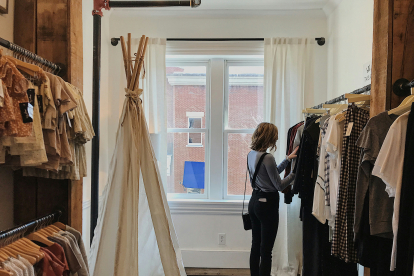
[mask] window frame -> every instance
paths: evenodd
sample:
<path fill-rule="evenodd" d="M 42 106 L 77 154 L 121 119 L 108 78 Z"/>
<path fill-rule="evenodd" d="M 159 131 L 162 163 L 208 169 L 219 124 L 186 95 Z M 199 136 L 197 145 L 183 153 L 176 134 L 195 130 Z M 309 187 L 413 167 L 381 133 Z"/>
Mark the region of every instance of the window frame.
<path fill-rule="evenodd" d="M 199 113 L 203 113 L 203 115 L 201 115 L 201 114 L 197 116 L 195 115 L 189 115 L 189 113 L 196 113 L 194 112 L 187 112 L 187 115 L 188 127 L 190 130 L 190 119 L 200 119 L 201 123 L 201 127 L 202 125 L 202 120 L 204 117 L 204 112 L 197 112 Z M 190 143 L 190 133 L 188 133 L 188 137 L 187 140 L 188 142 L 186 146 L 189 147 L 203 147 L 203 136 L 200 132 L 201 137 L 200 138 L 201 142 L 199 143 Z M 193 128 L 196 129 L 198 128 Z"/>
<path fill-rule="evenodd" d="M 248 60 L 225 60 L 224 87 L 223 95 L 224 97 L 224 104 L 223 108 L 224 112 L 223 121 L 223 167 L 223 188 L 222 192 L 224 200 L 243 200 L 244 195 L 229 195 L 228 192 L 228 152 L 229 148 L 228 141 L 229 134 L 253 134 L 255 129 L 228 128 L 229 116 L 229 84 L 230 86 L 229 67 L 232 66 L 264 66 L 264 60 L 254 60 L 250 59 Z M 246 199 L 250 199 L 251 195 L 246 193 Z M 249 176 L 246 185 L 250 185 Z"/>
<path fill-rule="evenodd" d="M 192 200 L 215 201 L 227 201 L 229 202 L 243 200 L 243 195 L 227 195 L 228 185 L 227 179 L 228 175 L 228 135 L 233 133 L 238 134 L 252 134 L 255 129 L 228 129 L 228 122 L 229 84 L 229 66 L 264 66 L 264 61 L 263 56 L 241 58 L 233 58 L 230 56 L 207 56 L 201 59 L 191 59 L 191 55 L 184 58 L 167 58 L 166 62 L 166 66 L 206 66 L 206 101 L 205 124 L 204 128 L 197 129 L 181 128 L 167 128 L 167 134 L 172 133 L 205 133 L 205 189 L 203 195 L 191 194 L 167 193 L 168 200 Z M 211 105 L 213 101 L 215 105 L 220 105 L 223 113 L 219 116 L 210 110 L 217 109 L 217 106 L 213 107 Z M 218 140 L 222 140 L 221 150 L 221 154 L 217 154 L 219 149 L 210 143 Z M 221 164 L 222 171 L 212 171 L 210 163 Z M 213 184 L 211 178 L 211 174 L 220 174 L 219 176 L 213 175 Z M 247 193 L 246 200 L 250 199 L 251 195 Z M 218 72 L 222 72 L 220 77 L 217 76 Z M 196 147 L 187 145 L 187 147 Z M 218 117 L 221 117 L 219 122 Z"/>
<path fill-rule="evenodd" d="M 210 86 L 210 81 L 211 77 L 210 74 L 211 70 L 210 67 L 211 65 L 209 59 L 203 60 L 194 60 L 172 59 L 166 59 L 166 67 L 175 66 L 206 66 L 206 95 L 205 124 L 204 128 L 197 129 L 183 128 L 167 128 L 167 135 L 171 133 L 204 133 L 205 137 L 205 155 L 204 159 L 205 165 L 205 188 L 203 194 L 173 193 L 167 193 L 167 200 L 186 199 L 201 199 L 205 200 L 209 198 L 210 188 L 210 154 L 209 149 L 210 147 L 209 142 L 210 124 L 210 93 L 211 95 Z M 172 165 L 175 159 L 172 156 Z M 194 147 L 193 145 L 188 148 Z"/>

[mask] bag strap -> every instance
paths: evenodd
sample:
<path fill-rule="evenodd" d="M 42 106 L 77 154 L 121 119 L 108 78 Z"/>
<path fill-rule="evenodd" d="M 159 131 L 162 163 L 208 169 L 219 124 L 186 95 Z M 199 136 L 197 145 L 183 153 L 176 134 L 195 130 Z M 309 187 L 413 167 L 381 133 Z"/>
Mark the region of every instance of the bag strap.
<path fill-rule="evenodd" d="M 260 158 L 257 165 L 256 164 L 255 172 L 253 177 L 252 184 L 253 189 L 256 188 L 256 179 L 261 165 L 264 159 L 264 158 L 268 153 L 265 152 Z M 244 214 L 245 202 L 245 198 L 247 186 L 247 177 L 249 168 L 248 163 L 248 159 L 247 162 L 246 176 L 245 181 L 245 188 L 244 192 L 243 207 L 242 214 Z"/>

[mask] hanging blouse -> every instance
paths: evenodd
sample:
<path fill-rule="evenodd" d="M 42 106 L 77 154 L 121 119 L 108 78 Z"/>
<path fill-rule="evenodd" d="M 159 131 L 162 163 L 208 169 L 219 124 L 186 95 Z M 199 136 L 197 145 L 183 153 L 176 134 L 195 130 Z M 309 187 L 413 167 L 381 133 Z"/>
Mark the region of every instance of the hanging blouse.
<path fill-rule="evenodd" d="M 21 113 L 20 104 L 27 103 L 29 102 L 27 91 L 28 82 L 25 77 L 21 74 L 13 63 L 4 56 L 0 55 L 0 78 L 3 82 L 3 84 L 6 88 L 6 93 L 3 90 L 4 98 L 4 105 L 8 106 L 7 111 L 4 107 L 0 107 L 0 136 L 6 136 L 23 137 L 30 136 L 32 132 L 32 123 L 30 122 L 24 123 Z M 10 99 L 6 100 L 6 94 L 9 98 Z"/>

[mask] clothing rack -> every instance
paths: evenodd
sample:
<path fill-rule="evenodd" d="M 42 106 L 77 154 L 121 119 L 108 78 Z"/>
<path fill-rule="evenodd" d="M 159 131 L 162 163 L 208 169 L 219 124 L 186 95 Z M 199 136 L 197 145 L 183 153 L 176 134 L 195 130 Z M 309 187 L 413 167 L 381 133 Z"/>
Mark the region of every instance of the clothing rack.
<path fill-rule="evenodd" d="M 39 229 L 39 227 L 46 226 L 58 221 L 62 214 L 62 210 L 58 210 L 53 213 L 48 215 L 31 221 L 27 223 L 13 228 L 5 231 L 0 231 L 0 248 L 5 246 L 14 242 L 16 237 L 21 237 L 31 233 Z"/>
<path fill-rule="evenodd" d="M 319 109 L 323 108 L 323 105 L 326 104 L 334 104 L 339 102 L 344 101 L 346 100 L 345 95 L 345 94 L 338 97 L 328 101 L 320 104 L 311 108 L 312 109 Z M 364 87 L 353 91 L 354 92 L 348 93 L 351 94 L 360 94 L 371 91 L 371 85 L 368 85 Z"/>
<path fill-rule="evenodd" d="M 2 46 L 16 53 L 32 60 L 53 70 L 55 74 L 58 74 L 62 69 L 60 66 L 45 59 L 36 54 L 35 54 L 28 50 L 24 48 L 6 40 L 0 37 L 0 46 Z"/>

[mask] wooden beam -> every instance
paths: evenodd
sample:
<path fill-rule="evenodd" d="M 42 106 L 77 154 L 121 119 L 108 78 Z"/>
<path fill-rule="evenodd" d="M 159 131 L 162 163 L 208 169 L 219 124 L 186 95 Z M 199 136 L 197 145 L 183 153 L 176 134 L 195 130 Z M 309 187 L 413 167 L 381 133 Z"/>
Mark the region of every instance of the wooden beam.
<path fill-rule="evenodd" d="M 373 40 L 372 74 L 371 95 L 372 96 L 371 103 L 371 116 L 374 116 L 390 108 L 390 96 L 392 89 L 392 80 L 391 76 L 392 66 L 392 22 L 393 0 L 374 0 L 374 17 Z"/>
<path fill-rule="evenodd" d="M 61 75 L 64 80 L 68 82 L 68 74 L 69 54 L 70 50 L 69 43 L 69 27 L 68 0 L 37 0 L 37 53 L 44 58 L 53 62 L 63 64 L 64 70 Z"/>
<path fill-rule="evenodd" d="M 392 91 L 392 86 L 395 81 L 401 78 L 405 78 L 410 80 L 414 79 L 414 51 L 412 51 L 414 44 L 414 0 L 374 0 L 374 17 L 373 58 L 372 87 L 371 93 L 372 97 L 371 108 L 371 116 L 374 116 L 382 112 L 396 107 L 402 102 L 403 98 L 396 96 Z"/>
<path fill-rule="evenodd" d="M 16 1 L 14 9 L 14 43 L 20 46 L 25 48 L 30 51 L 36 53 L 36 12 L 37 8 L 36 4 L 36 0 L 20 0 Z"/>
<path fill-rule="evenodd" d="M 80 180 L 78 181 L 72 181 L 70 182 L 68 194 L 69 192 L 69 212 L 68 217 L 69 221 L 69 225 L 77 230 L 82 233 L 82 226 L 83 194 L 83 182 L 84 181 Z"/>
<path fill-rule="evenodd" d="M 68 80 L 69 82 L 83 91 L 83 42 L 82 7 L 82 0 L 70 0 L 68 5 L 69 13 L 69 26 L 68 24 L 69 32 L 69 38 L 68 61 Z"/>
<path fill-rule="evenodd" d="M 414 4 L 414 0 L 394 0 L 393 19 L 393 31 L 392 29 L 393 45 L 392 70 L 392 83 L 401 78 L 405 78 L 409 80 L 414 79 Z M 391 95 L 391 108 L 397 107 L 405 97 L 399 97 L 393 93 Z"/>
<path fill-rule="evenodd" d="M 15 43 L 34 52 L 50 61 L 63 65 L 64 71 L 61 75 L 63 79 L 83 90 L 83 53 L 82 0 L 19 0 L 15 8 L 15 25 L 14 29 Z M 34 217 L 53 212 L 56 207 L 63 207 L 67 212 L 61 221 L 69 224 L 79 231 L 82 230 L 82 201 L 83 194 L 82 181 L 55 180 L 40 178 L 28 178 L 20 176 L 20 178 L 16 178 L 15 184 L 29 182 L 26 180 L 33 180 L 37 193 L 27 189 L 15 188 L 16 192 L 20 195 L 15 202 L 15 220 L 22 223 L 27 221 L 28 217 Z M 54 200 L 47 200 L 48 196 Z"/>

